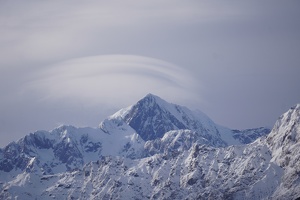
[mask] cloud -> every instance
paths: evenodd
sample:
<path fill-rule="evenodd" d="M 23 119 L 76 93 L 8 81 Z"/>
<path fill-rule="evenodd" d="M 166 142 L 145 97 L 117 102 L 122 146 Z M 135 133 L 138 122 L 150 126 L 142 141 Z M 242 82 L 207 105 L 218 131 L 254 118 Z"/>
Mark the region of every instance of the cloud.
<path fill-rule="evenodd" d="M 100 55 L 102 56 L 83 57 L 62 62 L 52 66 L 38 70 L 34 75 L 35 79 L 28 84 L 27 89 L 39 94 L 41 101 L 76 100 L 91 106 L 102 105 L 113 107 L 118 107 L 122 105 L 130 105 L 150 92 L 177 103 L 189 101 L 189 103 L 195 105 L 199 98 L 196 94 L 199 94 L 199 83 L 193 75 L 184 69 L 164 61 L 147 57 L 132 55 Z"/>

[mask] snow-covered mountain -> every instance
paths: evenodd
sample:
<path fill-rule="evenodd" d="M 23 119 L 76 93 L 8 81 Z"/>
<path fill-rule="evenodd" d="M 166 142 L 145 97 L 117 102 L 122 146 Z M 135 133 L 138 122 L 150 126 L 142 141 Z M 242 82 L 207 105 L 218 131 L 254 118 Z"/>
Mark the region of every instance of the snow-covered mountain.
<path fill-rule="evenodd" d="M 43 174 L 51 174 L 80 169 L 88 162 L 97 160 L 103 156 L 122 156 L 132 158 L 140 158 L 143 151 L 144 141 L 137 135 L 133 129 L 122 121 L 114 119 L 102 121 L 102 129 L 88 128 L 78 128 L 71 126 L 61 126 L 49 132 L 47 131 L 38 131 L 28 135 L 18 141 L 17 143 L 13 142 L 8 145 L 0 151 L 0 174 L 3 178 L 3 173 L 12 174 L 18 173 L 34 166 L 39 171 Z"/>
<path fill-rule="evenodd" d="M 250 143 L 259 137 L 267 134 L 271 131 L 266 128 L 250 129 L 242 131 L 228 129 L 214 123 L 210 118 L 200 111 L 192 111 L 185 107 L 169 103 L 159 97 L 152 94 L 149 94 L 134 105 L 127 108 L 123 109 L 111 116 L 111 119 L 118 118 L 122 119 L 137 132 L 144 141 L 159 139 L 165 137 L 165 133 L 170 131 L 185 130 L 189 130 L 194 132 L 198 139 L 205 140 L 205 143 L 218 147 L 224 147 L 229 145 Z"/>
<path fill-rule="evenodd" d="M 185 107 L 168 103 L 156 96 L 149 94 L 134 105 L 119 111 L 100 123 L 99 128 L 78 128 L 71 126 L 62 126 L 50 131 L 38 131 L 8 145 L 0 151 L 0 199 L 103 199 L 295 199 L 300 197 L 300 104 L 292 108 L 280 117 L 269 135 L 270 130 L 262 128 L 243 130 L 231 130 L 216 124 L 204 114 L 198 111 L 192 111 Z"/>

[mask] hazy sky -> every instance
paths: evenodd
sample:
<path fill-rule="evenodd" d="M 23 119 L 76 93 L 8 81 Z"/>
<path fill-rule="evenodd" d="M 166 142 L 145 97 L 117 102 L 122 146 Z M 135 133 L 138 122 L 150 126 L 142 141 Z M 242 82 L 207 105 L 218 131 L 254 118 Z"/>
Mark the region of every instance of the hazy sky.
<path fill-rule="evenodd" d="M 50 130 L 62 124 L 96 127 L 101 120 L 123 107 L 133 104 L 148 93 L 153 93 L 169 101 L 203 111 L 217 123 L 228 127 L 241 129 L 263 126 L 272 126 L 278 117 L 290 107 L 300 102 L 300 1 L 239 1 L 157 0 L 141 1 L 137 0 L 111 1 L 6 1 L 0 0 L 0 147 L 35 130 Z"/>

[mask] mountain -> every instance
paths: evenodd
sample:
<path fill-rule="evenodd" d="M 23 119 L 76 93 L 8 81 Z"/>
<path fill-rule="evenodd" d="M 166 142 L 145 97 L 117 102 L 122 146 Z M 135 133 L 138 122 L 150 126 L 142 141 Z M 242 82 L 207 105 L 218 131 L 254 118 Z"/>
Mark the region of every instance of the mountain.
<path fill-rule="evenodd" d="M 78 128 L 71 126 L 61 126 L 49 132 L 47 131 L 38 131 L 28 135 L 18 141 L 17 143 L 13 142 L 8 145 L 0 151 L 0 173 L 1 177 L 11 174 L 15 175 L 15 174 L 25 170 L 30 170 L 33 166 L 43 174 L 50 174 L 81 169 L 83 165 L 91 161 L 97 160 L 103 156 L 122 156 L 132 158 L 141 157 L 141 152 L 143 152 L 144 141 L 136 134 L 134 130 L 122 121 L 120 121 L 113 119 L 115 120 L 105 120 L 102 124 L 102 129 L 88 128 Z"/>
<path fill-rule="evenodd" d="M 300 104 L 293 107 L 279 118 L 271 132 L 265 128 L 250 129 L 239 131 L 226 128 L 216 124 L 204 114 L 198 111 L 192 111 L 185 107 L 168 103 L 155 95 L 149 94 L 134 105 L 128 107 L 119 111 L 100 123 L 99 128 L 78 128 L 71 126 L 62 126 L 50 131 L 38 131 L 28 135 L 0 150 L 0 199 L 10 199 L 14 198 L 27 199 L 297 199 L 300 195 L 300 155 Z"/>
<path fill-rule="evenodd" d="M 282 181 L 280 184 L 279 189 L 276 190 L 275 195 L 278 196 L 282 196 L 286 199 L 292 197 L 295 199 L 300 197 L 300 125 L 300 104 L 293 107 L 287 112 L 280 117 L 275 124 L 274 128 L 270 134 L 267 139 L 267 143 L 269 147 L 272 152 L 272 161 L 285 170 L 285 172 L 282 177 Z"/>
<path fill-rule="evenodd" d="M 139 134 L 144 141 L 153 140 L 163 138 L 167 132 L 177 130 L 190 130 L 196 133 L 198 138 L 204 139 L 211 145 L 219 147 L 224 147 L 229 145 L 250 143 L 259 137 L 267 134 L 271 131 L 266 128 L 262 128 L 245 130 L 241 132 L 236 130 L 231 130 L 216 124 L 207 116 L 203 113 L 199 111 L 192 111 L 185 107 L 169 103 L 159 97 L 152 94 L 149 94 L 134 105 L 127 108 L 123 109 L 111 116 L 111 118 L 121 118 Z"/>

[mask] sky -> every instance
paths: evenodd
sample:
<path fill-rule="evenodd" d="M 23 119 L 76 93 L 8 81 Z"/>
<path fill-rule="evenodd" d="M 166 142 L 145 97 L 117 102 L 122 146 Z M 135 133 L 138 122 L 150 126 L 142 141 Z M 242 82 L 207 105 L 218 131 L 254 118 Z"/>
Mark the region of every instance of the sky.
<path fill-rule="evenodd" d="M 0 148 L 5 145 L 37 130 L 51 130 L 63 124 L 81 127 L 86 126 L 97 127 L 100 121 L 122 108 L 135 103 L 150 92 L 168 101 L 202 111 L 218 124 L 235 129 L 242 129 L 266 126 L 271 128 L 278 117 L 292 106 L 300 102 L 300 1 L 286 1 L 236 1 L 158 0 L 144 1 L 132 0 L 116 1 L 81 1 L 77 0 L 55 1 L 20 0 L 12 1 L 0 1 Z"/>

